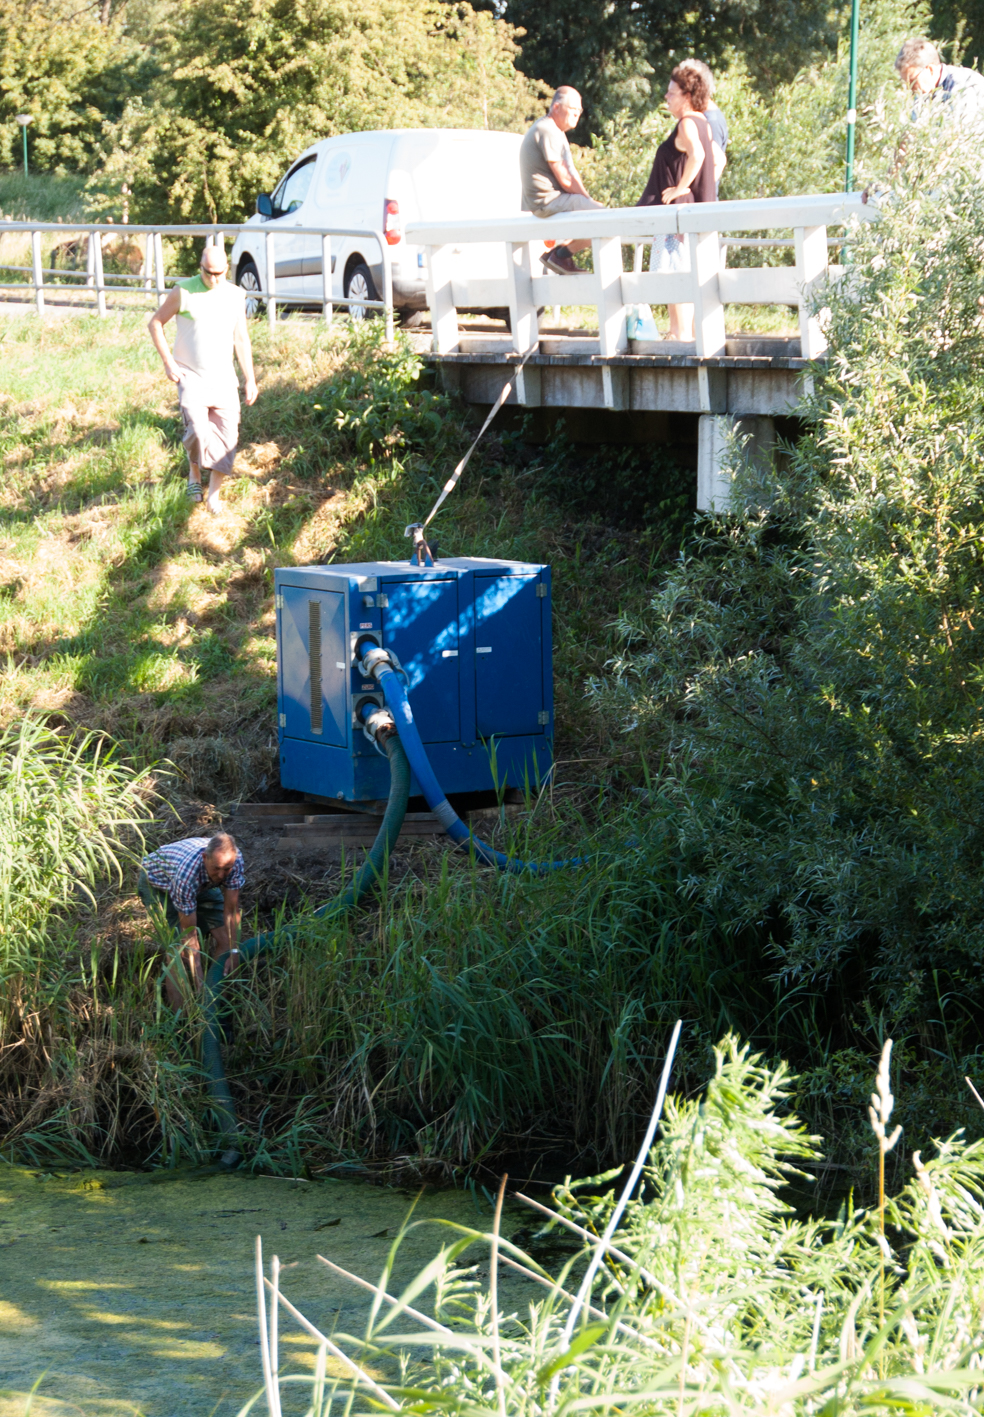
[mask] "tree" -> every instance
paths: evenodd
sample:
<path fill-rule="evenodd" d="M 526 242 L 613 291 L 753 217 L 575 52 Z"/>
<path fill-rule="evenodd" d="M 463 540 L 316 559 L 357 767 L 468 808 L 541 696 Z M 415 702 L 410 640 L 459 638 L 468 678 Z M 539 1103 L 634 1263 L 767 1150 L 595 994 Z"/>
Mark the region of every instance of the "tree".
<path fill-rule="evenodd" d="M 156 44 L 161 73 L 146 96 L 132 98 L 120 118 L 106 127 L 94 197 L 106 207 L 117 205 L 123 182 L 132 190 L 131 210 L 144 219 L 244 219 L 258 190 L 272 186 L 289 160 L 314 141 L 336 133 L 384 127 L 453 126 L 522 129 L 542 107 L 542 87 L 526 79 L 514 66 L 519 51 L 509 25 L 464 3 L 448 6 L 433 0 L 384 0 L 369 8 L 353 0 L 179 0 Z"/>
<path fill-rule="evenodd" d="M 780 0 L 623 0 L 506 0 L 504 8 L 495 0 L 481 0 L 524 31 L 522 62 L 527 73 L 534 73 L 553 86 L 571 82 L 585 98 L 585 114 L 577 135 L 581 142 L 602 134 L 606 124 L 634 123 L 657 107 L 674 61 L 694 53 L 724 73 L 735 67 L 749 78 L 758 97 L 767 105 L 778 87 L 787 86 L 800 71 L 815 71 L 832 58 L 848 26 L 850 7 L 846 0 L 832 8 L 821 0 Z M 952 54 L 965 54 L 967 64 L 984 60 L 984 0 L 933 0 L 932 5 L 895 6 L 891 45 L 896 53 L 905 36 L 922 32 L 942 38 Z M 884 7 L 864 1 L 861 8 L 862 24 Z"/>
<path fill-rule="evenodd" d="M 541 77 L 552 89 L 568 83 L 579 89 L 586 106 L 577 135 L 580 139 L 600 130 L 604 119 L 623 109 L 637 109 L 651 101 L 652 58 L 641 10 L 626 0 L 542 0 L 508 0 L 503 13 L 509 21 L 526 32 L 521 52 L 524 69 Z"/>
<path fill-rule="evenodd" d="M 128 41 L 119 11 L 103 22 L 95 5 L 81 11 L 75 0 L 0 0 L 0 166 L 12 166 L 18 161 L 20 134 L 13 120 L 16 113 L 31 113 L 30 141 L 39 166 L 49 168 L 60 166 L 75 171 L 86 171 L 92 162 L 95 141 L 103 119 L 122 109 L 121 94 L 136 84 L 136 77 L 125 73 L 138 59 L 136 47 Z"/>
<path fill-rule="evenodd" d="M 730 133 L 727 165 L 721 185 L 721 199 L 753 198 L 839 190 L 844 182 L 849 55 L 849 29 L 845 13 L 834 56 L 800 71 L 794 78 L 763 94 L 741 55 L 735 54 L 718 82 L 716 99 L 728 118 Z M 900 34 L 930 27 L 928 6 L 900 0 L 866 0 L 861 12 L 859 55 L 859 121 L 857 131 L 856 172 L 861 178 L 873 162 L 877 166 L 883 137 L 881 113 L 906 107 L 905 95 L 894 69 Z M 637 200 L 649 175 L 655 145 L 667 135 L 674 122 L 664 110 L 643 118 L 625 109 L 606 123 L 592 151 L 582 156 L 581 163 L 593 195 L 612 205 L 630 205 Z"/>
<path fill-rule="evenodd" d="M 951 62 L 965 64 L 980 69 L 984 61 L 984 0 L 933 0 L 930 32 L 946 41 L 945 50 Z"/>
<path fill-rule="evenodd" d="M 552 86 L 567 82 L 580 89 L 586 105 L 579 137 L 601 133 L 605 122 L 625 110 L 637 116 L 658 104 L 674 61 L 694 52 L 713 65 L 726 65 L 732 53 L 738 52 L 762 90 L 790 81 L 800 68 L 828 56 L 835 43 L 836 27 L 823 0 L 764 5 L 761 0 L 604 0 L 507 0 L 504 17 L 526 31 L 522 61 L 527 72 L 536 73 Z"/>

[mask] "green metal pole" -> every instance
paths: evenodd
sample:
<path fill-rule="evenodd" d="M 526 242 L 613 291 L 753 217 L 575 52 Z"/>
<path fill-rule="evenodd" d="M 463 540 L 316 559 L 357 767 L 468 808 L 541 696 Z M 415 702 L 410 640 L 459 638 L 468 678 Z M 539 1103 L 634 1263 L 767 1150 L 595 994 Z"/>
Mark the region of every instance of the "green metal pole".
<path fill-rule="evenodd" d="M 860 0 L 852 0 L 851 20 L 849 85 L 847 123 L 846 168 L 845 191 L 850 193 L 853 189 L 853 173 L 855 149 L 859 25 Z"/>
<path fill-rule="evenodd" d="M 23 148 L 24 172 L 26 177 L 28 174 L 28 161 L 27 138 L 27 126 L 22 124 Z"/>

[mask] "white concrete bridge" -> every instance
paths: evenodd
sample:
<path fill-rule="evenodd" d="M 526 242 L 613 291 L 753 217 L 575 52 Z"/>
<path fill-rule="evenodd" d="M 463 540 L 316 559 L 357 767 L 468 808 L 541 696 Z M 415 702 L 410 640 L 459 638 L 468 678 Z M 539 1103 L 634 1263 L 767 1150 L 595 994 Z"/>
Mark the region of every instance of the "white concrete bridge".
<path fill-rule="evenodd" d="M 826 194 L 712 204 L 588 211 L 543 220 L 526 214 L 492 220 L 410 224 L 395 243 L 379 229 L 291 227 L 289 241 L 306 238 L 317 246 L 316 279 L 297 294 L 278 285 L 277 231 L 264 229 L 266 284 L 250 293 L 264 303 L 271 326 L 286 306 L 314 310 L 330 321 L 339 307 L 361 316 L 378 310 L 391 337 L 394 329 L 393 265 L 421 259 L 426 264 L 430 328 L 411 337 L 450 388 L 472 403 L 491 404 L 521 364 L 510 399 L 523 407 L 698 415 L 698 505 L 705 510 L 727 506 L 729 488 L 719 473 L 729 434 L 736 426 L 766 458 L 775 439 L 775 417 L 796 412 L 812 362 L 824 356 L 825 338 L 814 309 L 819 289 L 843 273 L 835 260 L 847 223 L 874 215 L 857 194 Z M 166 273 L 163 237 L 233 240 L 246 225 L 166 226 L 0 222 L 0 297 L 30 302 L 40 314 L 55 303 L 107 314 L 107 296 L 116 304 L 158 301 L 175 277 Z M 639 305 L 693 304 L 696 339 L 690 344 L 629 339 L 628 316 Z M 743 339 L 726 327 L 726 311 L 758 306 L 793 307 L 799 336 Z M 381 290 L 378 301 L 352 300 L 339 293 L 333 253 L 358 238 Z M 567 276 L 544 272 L 539 258 L 547 241 L 590 240 L 593 270 Z M 645 247 L 670 232 L 682 238 L 690 269 L 672 273 L 645 270 Z M 462 328 L 461 314 L 479 310 L 509 312 L 508 333 Z M 584 329 L 546 331 L 547 312 L 559 306 L 585 309 Z M 788 251 L 787 265 L 729 265 L 729 252 Z M 76 249 L 76 270 L 46 269 L 45 256 L 57 247 Z M 128 253 L 121 274 L 104 272 L 104 249 L 115 241 Z M 481 261 L 463 259 L 469 246 L 481 248 Z M 21 241 L 25 259 L 19 264 L 9 258 Z"/>
<path fill-rule="evenodd" d="M 844 242 L 828 232 L 871 214 L 858 194 L 831 194 L 735 202 L 579 212 L 544 220 L 530 215 L 496 220 L 411 224 L 406 240 L 426 248 L 432 337 L 429 358 L 439 366 L 445 383 L 473 403 L 491 404 L 521 363 L 511 400 L 523 406 L 698 414 L 698 507 L 707 510 L 727 506 L 730 490 L 720 471 L 730 433 L 737 428 L 765 458 L 775 440 L 775 417 L 793 413 L 802 397 L 811 362 L 821 358 L 827 345 L 814 306 L 822 285 L 841 276 L 843 267 L 830 260 Z M 630 339 L 627 316 L 637 304 L 693 304 L 695 341 L 691 344 Z M 790 338 L 728 338 L 727 307 L 785 306 L 794 308 L 800 333 Z M 539 258 L 548 237 L 559 242 L 590 240 L 593 272 L 568 275 L 545 273 Z M 670 233 L 680 236 L 689 258 L 689 271 L 670 273 L 645 270 L 644 250 L 652 240 Z M 492 307 L 509 311 L 510 333 L 502 336 L 461 331 L 458 311 Z M 540 332 L 546 311 L 555 306 L 589 307 L 585 324 L 598 332 Z M 729 266 L 728 251 L 788 249 L 791 264 Z M 458 274 L 463 247 L 478 242 L 490 255 L 490 275 L 468 279 Z M 635 247 L 630 269 L 626 269 L 625 247 Z"/>

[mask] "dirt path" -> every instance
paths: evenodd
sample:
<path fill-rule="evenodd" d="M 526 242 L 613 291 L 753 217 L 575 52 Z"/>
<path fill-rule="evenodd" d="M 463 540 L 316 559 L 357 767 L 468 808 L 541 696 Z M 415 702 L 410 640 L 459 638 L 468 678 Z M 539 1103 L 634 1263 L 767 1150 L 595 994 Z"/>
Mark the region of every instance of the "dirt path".
<path fill-rule="evenodd" d="M 332 1275 L 316 1258 L 318 1251 L 365 1278 L 377 1279 L 391 1242 L 415 1196 L 412 1191 L 339 1180 L 307 1184 L 271 1178 L 216 1174 L 192 1178 L 99 1173 L 49 1178 L 0 1163 L 0 1417 L 23 1417 L 29 1390 L 44 1373 L 30 1417 L 232 1417 L 261 1384 L 253 1263 L 255 1235 L 262 1234 L 266 1256 L 276 1252 L 287 1267 L 282 1286 L 289 1299 L 323 1331 L 361 1332 L 368 1295 Z M 451 1220 L 483 1230 L 490 1229 L 489 1207 L 463 1192 L 429 1191 L 421 1197 L 414 1218 Z M 412 1231 L 401 1250 L 397 1281 L 408 1278 L 435 1253 L 448 1232 L 430 1222 Z M 312 1372 L 316 1345 L 282 1312 L 281 1372 Z M 284 1414 L 301 1414 L 310 1403 L 309 1389 L 299 1385 L 284 1389 Z M 507 1302 L 522 1305 L 527 1289 L 507 1280 Z"/>

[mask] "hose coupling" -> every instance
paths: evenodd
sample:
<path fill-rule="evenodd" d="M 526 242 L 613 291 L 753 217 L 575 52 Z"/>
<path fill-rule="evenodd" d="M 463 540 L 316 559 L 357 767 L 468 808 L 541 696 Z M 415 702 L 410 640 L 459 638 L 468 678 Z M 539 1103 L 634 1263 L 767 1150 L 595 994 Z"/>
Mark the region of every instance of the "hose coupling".
<path fill-rule="evenodd" d="M 375 677 L 373 673 L 374 669 L 381 666 L 394 667 L 390 651 L 374 644 L 369 647 L 361 658 L 359 666 L 362 673 L 368 676 Z"/>
<path fill-rule="evenodd" d="M 395 720 L 388 708 L 380 706 L 367 714 L 363 720 L 363 731 L 366 738 L 371 742 L 379 744 L 383 743 L 396 732 Z"/>

